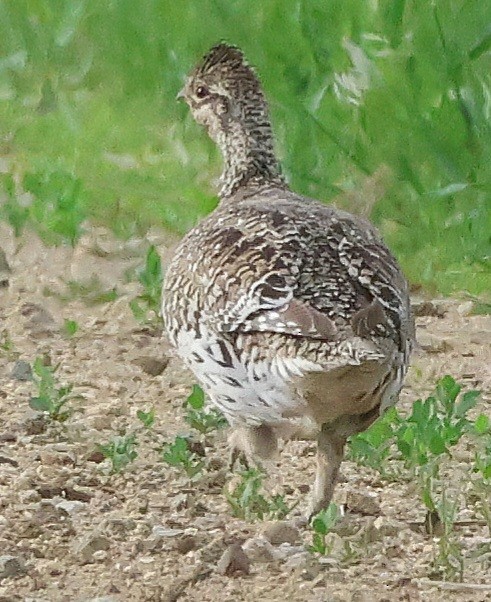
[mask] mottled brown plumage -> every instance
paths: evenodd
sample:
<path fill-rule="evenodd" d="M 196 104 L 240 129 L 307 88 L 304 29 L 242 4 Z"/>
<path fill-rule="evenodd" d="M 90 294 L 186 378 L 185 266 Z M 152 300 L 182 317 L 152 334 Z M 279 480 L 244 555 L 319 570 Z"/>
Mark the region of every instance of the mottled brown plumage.
<path fill-rule="evenodd" d="M 346 438 L 370 425 L 385 408 L 396 401 L 407 368 L 413 337 L 413 323 L 410 311 L 407 284 L 397 264 L 373 226 L 365 220 L 293 193 L 284 182 L 275 156 L 268 111 L 258 79 L 237 48 L 222 44 L 213 48 L 189 76 L 180 96 L 186 100 L 196 120 L 205 126 L 222 151 L 224 162 L 219 207 L 181 240 L 165 278 L 162 310 L 168 337 L 199 380 L 210 399 L 224 413 L 235 431 L 233 442 L 254 458 L 273 454 L 278 436 L 310 435 L 318 438 L 318 471 L 309 513 L 315 513 L 330 502 Z"/>

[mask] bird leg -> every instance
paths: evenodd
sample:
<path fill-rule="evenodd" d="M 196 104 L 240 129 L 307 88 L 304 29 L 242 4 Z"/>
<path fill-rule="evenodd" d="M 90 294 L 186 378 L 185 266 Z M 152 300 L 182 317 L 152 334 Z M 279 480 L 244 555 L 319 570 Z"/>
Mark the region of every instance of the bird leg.
<path fill-rule="evenodd" d="M 229 437 L 229 443 L 231 447 L 230 463 L 229 466 L 232 471 L 235 461 L 240 460 L 248 470 L 249 469 L 251 461 L 262 470 L 261 460 L 266 460 L 275 456 L 278 444 L 277 437 L 272 427 L 263 424 L 258 426 L 236 428 Z"/>
<path fill-rule="evenodd" d="M 337 479 L 340 465 L 344 454 L 344 446 L 346 442 L 346 438 L 335 431 L 330 424 L 323 424 L 318 436 L 317 445 L 317 466 L 315 483 L 308 514 L 309 519 L 323 509 L 327 508 L 331 500 Z"/>

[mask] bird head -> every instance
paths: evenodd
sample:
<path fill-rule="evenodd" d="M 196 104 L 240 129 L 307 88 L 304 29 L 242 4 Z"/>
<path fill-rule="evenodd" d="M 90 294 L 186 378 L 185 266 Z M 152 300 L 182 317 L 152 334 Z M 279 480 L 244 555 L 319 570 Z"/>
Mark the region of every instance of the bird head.
<path fill-rule="evenodd" d="M 266 105 L 259 81 L 253 69 L 246 61 L 242 52 L 237 47 L 221 43 L 212 48 L 192 71 L 187 78 L 184 86 L 176 97 L 187 103 L 195 120 L 206 127 L 211 138 L 216 142 L 220 142 L 220 135 L 225 134 L 235 126 L 247 125 L 248 120 L 266 117 L 267 113 Z"/>

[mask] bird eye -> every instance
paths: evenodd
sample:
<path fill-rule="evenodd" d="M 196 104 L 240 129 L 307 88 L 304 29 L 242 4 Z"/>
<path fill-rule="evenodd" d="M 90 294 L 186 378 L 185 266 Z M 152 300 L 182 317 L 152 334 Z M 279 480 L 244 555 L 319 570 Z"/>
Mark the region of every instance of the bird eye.
<path fill-rule="evenodd" d="M 202 99 L 209 95 L 209 90 L 204 86 L 198 86 L 196 90 L 196 96 L 201 99 Z"/>

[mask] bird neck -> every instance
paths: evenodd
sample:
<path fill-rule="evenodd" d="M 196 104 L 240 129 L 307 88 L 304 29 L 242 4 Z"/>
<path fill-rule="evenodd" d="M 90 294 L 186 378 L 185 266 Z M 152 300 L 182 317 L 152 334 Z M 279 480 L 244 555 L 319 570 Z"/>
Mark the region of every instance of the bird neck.
<path fill-rule="evenodd" d="M 221 177 L 221 187 L 219 195 L 222 200 L 230 198 L 244 187 L 259 187 L 275 185 L 282 187 L 286 186 L 280 167 L 274 152 L 272 130 L 266 115 L 261 110 L 247 118 L 247 112 L 244 120 L 233 122 L 223 129 L 218 138 L 218 143 L 224 159 L 224 167 Z"/>

